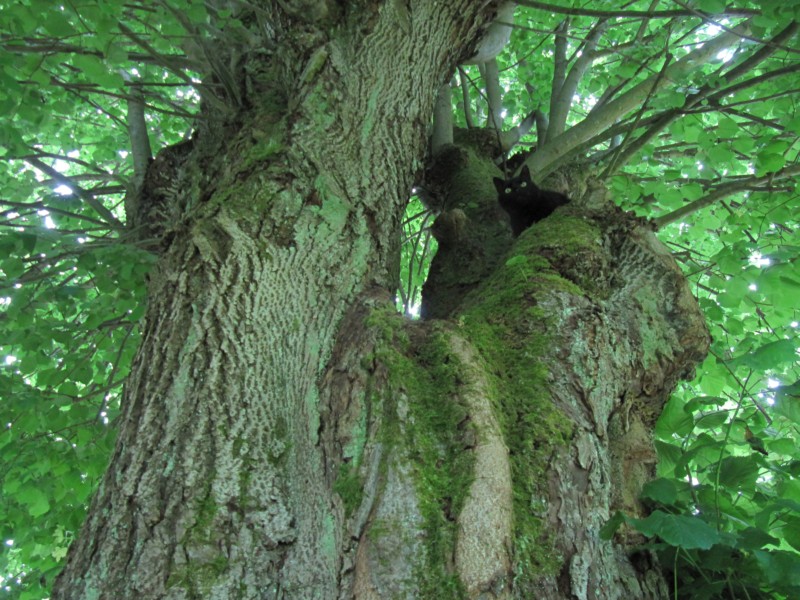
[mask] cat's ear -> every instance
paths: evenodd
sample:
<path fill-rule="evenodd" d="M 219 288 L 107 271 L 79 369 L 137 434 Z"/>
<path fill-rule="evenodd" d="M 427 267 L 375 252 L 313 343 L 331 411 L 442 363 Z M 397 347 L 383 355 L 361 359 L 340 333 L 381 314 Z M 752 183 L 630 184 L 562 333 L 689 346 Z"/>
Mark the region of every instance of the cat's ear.
<path fill-rule="evenodd" d="M 502 179 L 495 177 L 494 176 L 493 181 L 495 186 L 498 193 L 503 193 L 506 186 L 506 182 Z"/>
<path fill-rule="evenodd" d="M 522 169 L 520 173 L 520 178 L 527 181 L 532 181 L 529 168 L 527 164 L 525 164 Z"/>

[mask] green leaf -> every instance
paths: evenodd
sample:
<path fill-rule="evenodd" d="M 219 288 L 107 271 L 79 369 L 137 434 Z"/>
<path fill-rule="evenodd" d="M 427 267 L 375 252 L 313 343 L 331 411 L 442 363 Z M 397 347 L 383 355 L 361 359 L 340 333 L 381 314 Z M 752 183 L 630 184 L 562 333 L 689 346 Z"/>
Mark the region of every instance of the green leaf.
<path fill-rule="evenodd" d="M 50 505 L 47 496 L 42 492 L 36 488 L 30 487 L 26 487 L 17 494 L 17 498 L 21 504 L 27 506 L 28 514 L 34 517 L 40 516 L 46 513 L 50 510 Z"/>
<path fill-rule="evenodd" d="M 724 12 L 726 7 L 724 0 L 699 0 L 697 3 L 697 7 L 698 9 L 712 14 Z"/>
<path fill-rule="evenodd" d="M 800 517 L 796 516 L 786 516 L 784 519 L 784 525 L 782 528 L 783 539 L 796 550 L 800 552 Z"/>
<path fill-rule="evenodd" d="M 730 489 L 735 490 L 742 488 L 754 487 L 759 471 L 759 465 L 755 458 L 752 456 L 732 456 L 724 458 L 721 463 L 719 472 L 720 484 Z"/>
<path fill-rule="evenodd" d="M 759 176 L 763 176 L 769 173 L 773 173 L 778 171 L 784 167 L 786 163 L 786 159 L 783 155 L 775 154 L 763 153 L 758 155 L 756 162 L 756 174 Z"/>
<path fill-rule="evenodd" d="M 687 414 L 684 410 L 683 404 L 678 398 L 673 398 L 666 404 L 662 413 L 657 422 L 655 431 L 658 436 L 665 439 L 669 438 L 673 434 L 683 436 L 689 434 L 694 427 L 694 420 L 691 414 Z"/>
<path fill-rule="evenodd" d="M 600 538 L 607 541 L 613 539 L 614 535 L 622 523 L 626 521 L 625 515 L 618 510 L 601 528 L 599 534 Z"/>
<path fill-rule="evenodd" d="M 680 515 L 672 515 L 657 510 L 645 519 L 640 520 L 634 519 L 629 520 L 630 524 L 640 532 L 649 537 L 657 536 L 670 545 L 688 550 L 693 549 L 708 549 L 721 541 L 720 535 L 699 518 Z"/>
<path fill-rule="evenodd" d="M 641 496 L 655 501 L 667 506 L 675 503 L 677 499 L 678 493 L 674 480 L 668 479 L 662 477 L 652 481 L 644 485 Z"/>
<path fill-rule="evenodd" d="M 769 369 L 774 369 L 784 364 L 797 362 L 796 342 L 793 340 L 785 339 L 767 343 L 754 350 L 727 362 L 733 368 L 744 366 L 759 371 L 765 371 Z"/>
<path fill-rule="evenodd" d="M 781 540 L 770 535 L 761 529 L 753 527 L 749 527 L 739 532 L 736 546 L 741 549 L 750 551 L 759 549 L 768 544 L 778 546 Z"/>
<path fill-rule="evenodd" d="M 767 577 L 769 582 L 774 584 L 778 582 L 795 586 L 800 586 L 800 558 L 797 554 L 780 550 L 763 551 L 765 550 L 757 550 L 753 552 L 756 559 L 762 566 L 762 570 Z"/>
<path fill-rule="evenodd" d="M 729 417 L 729 411 L 717 411 L 717 412 L 705 414 L 698 414 L 696 417 L 695 426 L 701 429 L 715 429 L 726 423 Z"/>

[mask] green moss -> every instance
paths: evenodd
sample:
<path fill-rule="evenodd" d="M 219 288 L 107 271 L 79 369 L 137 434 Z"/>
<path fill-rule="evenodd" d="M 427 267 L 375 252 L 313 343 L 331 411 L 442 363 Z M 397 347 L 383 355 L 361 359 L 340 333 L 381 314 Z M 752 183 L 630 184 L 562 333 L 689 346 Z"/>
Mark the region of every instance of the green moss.
<path fill-rule="evenodd" d="M 188 598 L 195 599 L 209 598 L 212 587 L 227 570 L 229 565 L 228 559 L 218 553 L 218 541 L 214 521 L 219 508 L 213 498 L 209 483 L 202 500 L 199 502 L 193 526 L 187 529 L 181 541 L 181 546 L 197 549 L 207 548 L 209 556 L 215 557 L 204 563 L 195 558 L 190 564 L 175 569 L 170 576 L 166 585 L 167 589 L 174 587 L 179 587 L 185 590 Z M 212 482 L 214 478 L 212 473 L 207 480 Z"/>
<path fill-rule="evenodd" d="M 229 567 L 229 560 L 221 555 L 205 564 L 177 570 L 172 573 L 167 582 L 166 588 L 181 587 L 186 593 L 186 597 L 195 600 L 200 600 L 211 597 L 212 588 Z"/>
<path fill-rule="evenodd" d="M 542 358 L 548 351 L 547 316 L 539 304 L 543 294 L 554 291 L 582 294 L 580 288 L 552 272 L 548 259 L 529 253 L 532 247 L 546 242 L 536 235 L 514 247 L 521 253 L 506 260 L 487 282 L 468 298 L 467 307 L 460 320 L 466 334 L 489 365 L 492 386 L 496 394 L 499 421 L 509 450 L 514 487 L 513 496 L 514 511 L 516 572 L 527 579 L 533 580 L 540 575 L 553 572 L 560 567 L 559 558 L 550 553 L 545 531 L 537 514 L 541 514 L 538 498 L 547 497 L 545 477 L 554 453 L 569 441 L 573 431 L 572 423 L 552 403 L 548 387 L 548 370 Z"/>
<path fill-rule="evenodd" d="M 346 516 L 349 517 L 361 504 L 363 497 L 363 483 L 361 478 L 358 473 L 358 469 L 350 463 L 343 463 L 340 467 L 333 489 L 341 498 L 344 504 Z"/>
<path fill-rule="evenodd" d="M 462 365 L 450 352 L 445 332 L 434 332 L 416 346 L 411 345 L 404 329 L 409 323 L 387 306 L 384 313 L 373 314 L 367 322 L 380 327 L 382 343 L 375 353 L 387 369 L 390 379 L 382 406 L 387 413 L 386 426 L 382 432 L 383 444 L 398 447 L 413 466 L 412 474 L 426 534 L 424 553 L 416 567 L 415 577 L 423 597 L 464 597 L 458 576 L 449 569 L 455 549 L 456 525 L 454 518 L 460 511 L 473 478 L 474 456 L 469 452 L 465 452 L 459 429 L 466 417 L 466 410 L 456 399 L 456 388 Z M 381 531 L 373 530 L 370 535 L 379 535 Z M 404 415 L 401 421 L 396 418 L 400 414 Z"/>
<path fill-rule="evenodd" d="M 556 264 L 563 275 L 570 278 L 574 284 L 568 291 L 598 299 L 606 298 L 608 291 L 598 286 L 608 279 L 604 271 L 608 268 L 602 262 L 600 248 L 602 241 L 602 235 L 594 223 L 583 218 L 571 215 L 567 209 L 562 209 L 549 217 L 546 221 L 535 224 L 521 235 L 513 250 L 525 256 L 537 255 L 545 258 L 551 264 Z M 550 280 L 553 285 L 561 287 L 558 280 L 563 284 L 569 283 L 568 279 L 558 277 Z"/>

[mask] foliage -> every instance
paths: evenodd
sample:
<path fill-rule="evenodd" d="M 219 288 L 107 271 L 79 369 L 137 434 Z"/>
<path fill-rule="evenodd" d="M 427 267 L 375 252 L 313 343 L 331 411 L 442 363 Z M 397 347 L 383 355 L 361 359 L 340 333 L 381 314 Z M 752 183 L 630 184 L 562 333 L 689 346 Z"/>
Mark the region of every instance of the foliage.
<path fill-rule="evenodd" d="M 112 449 L 122 387 L 139 340 L 138 324 L 146 309 L 144 279 L 153 261 L 153 255 L 126 242 L 121 225 L 124 218 L 123 199 L 132 171 L 124 101 L 134 85 L 147 91 L 148 130 L 153 144 L 178 141 L 188 129 L 196 91 L 151 58 L 135 55 L 142 50 L 131 38 L 145 31 L 154 50 L 173 53 L 179 28 L 165 8 L 132 8 L 120 1 L 74 8 L 49 2 L 33 1 L 0 6 L 3 13 L 0 100 L 1 179 L 3 195 L 0 199 L 0 351 L 0 391 L 4 428 L 0 435 L 2 552 L 0 556 L 0 577 L 6 591 L 25 599 L 44 597 L 85 514 L 86 503 L 105 469 Z M 128 37 L 117 26 L 120 15 L 127 15 Z"/>
<path fill-rule="evenodd" d="M 714 339 L 711 356 L 669 402 L 658 426 L 659 478 L 643 492 L 656 511 L 628 525 L 657 540 L 665 563 L 673 568 L 676 597 L 797 597 L 800 543 L 798 308 L 800 245 L 797 238 L 798 110 L 797 4 L 781 2 L 737 2 L 735 10 L 716 0 L 672 4 L 593 2 L 589 11 L 560 0 L 552 5 L 527 0 L 517 11 L 511 45 L 497 58 L 505 128 L 522 134 L 516 149 L 534 149 L 535 173 L 576 170 L 604 179 L 622 207 L 655 220 L 696 289 Z M 237 34 L 237 20 L 202 3 L 162 0 L 142 4 L 114 1 L 76 5 L 33 0 L 2 2 L 0 85 L 0 182 L 1 333 L 0 393 L 5 426 L 0 438 L 3 541 L 0 569 L 8 593 L 25 598 L 44 598 L 109 456 L 122 383 L 130 369 L 144 309 L 144 281 L 153 257 L 126 237 L 124 194 L 136 177 L 128 132 L 131 107 L 143 103 L 150 142 L 154 150 L 188 137 L 201 92 L 211 101 L 207 88 L 196 85 L 200 71 L 222 76 L 198 57 L 199 39 Z M 432 249 L 426 241 L 433 214 L 414 201 L 404 228 L 401 305 L 408 314 L 416 303 Z M 492 76 L 487 68 L 460 67 L 453 96 L 457 125 L 485 127 L 489 111 L 486 90 Z M 704 48 L 716 50 L 707 60 L 689 61 Z M 538 136 L 529 126 L 538 120 Z"/>
<path fill-rule="evenodd" d="M 431 261 L 436 252 L 436 241 L 430 233 L 430 226 L 434 216 L 433 212 L 425 207 L 419 197 L 413 195 L 407 207 L 403 223 L 403 236 L 401 246 L 401 264 L 400 281 L 397 300 L 398 310 L 404 314 L 413 317 L 418 317 L 421 300 L 421 291 L 430 266 Z"/>

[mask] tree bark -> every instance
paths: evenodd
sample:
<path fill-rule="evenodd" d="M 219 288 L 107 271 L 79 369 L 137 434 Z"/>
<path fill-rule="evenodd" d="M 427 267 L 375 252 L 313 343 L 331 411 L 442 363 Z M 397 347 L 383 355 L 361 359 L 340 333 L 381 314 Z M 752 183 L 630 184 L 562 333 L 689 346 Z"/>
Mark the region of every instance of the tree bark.
<path fill-rule="evenodd" d="M 53 598 L 333 598 L 341 595 L 343 522 L 327 469 L 337 456 L 322 440 L 321 379 L 338 335 L 343 315 L 375 289 L 393 289 L 397 274 L 399 222 L 425 146 L 427 125 L 437 90 L 493 14 L 493 3 L 425 1 L 409 6 L 395 1 L 338 9 L 334 2 L 265 2 L 240 20 L 254 31 L 247 48 L 222 39 L 214 50 L 231 58 L 215 60 L 202 119 L 189 150 L 151 163 L 143 206 L 132 222 L 160 240 L 162 256 L 151 278 L 144 336 L 126 390 L 117 446 L 83 528 L 54 587 Z"/>
<path fill-rule="evenodd" d="M 466 233 L 457 227 L 431 278 L 433 313 L 449 319 L 412 323 L 393 313 L 400 220 L 409 191 L 420 168 L 436 93 L 493 14 L 493 3 L 419 1 L 363 5 L 338 14 L 333 3 L 280 2 L 262 7 L 259 48 L 238 52 L 237 88 L 209 103 L 191 147 L 152 162 L 135 222 L 159 239 L 160 259 L 149 283 L 150 300 L 140 348 L 126 390 L 116 450 L 51 597 L 55 599 L 102 598 L 664 598 L 666 589 L 653 559 L 627 556 L 628 541 L 601 542 L 597 530 L 615 508 L 640 513 L 635 494 L 652 471 L 651 428 L 673 384 L 705 353 L 706 328 L 680 271 L 646 225 L 603 203 L 575 202 L 524 233 L 513 247 L 491 191 L 492 164 L 456 149 L 446 175 L 449 192 L 478 202 L 462 206 Z M 461 282 L 450 277 L 460 248 L 479 264 Z"/>

